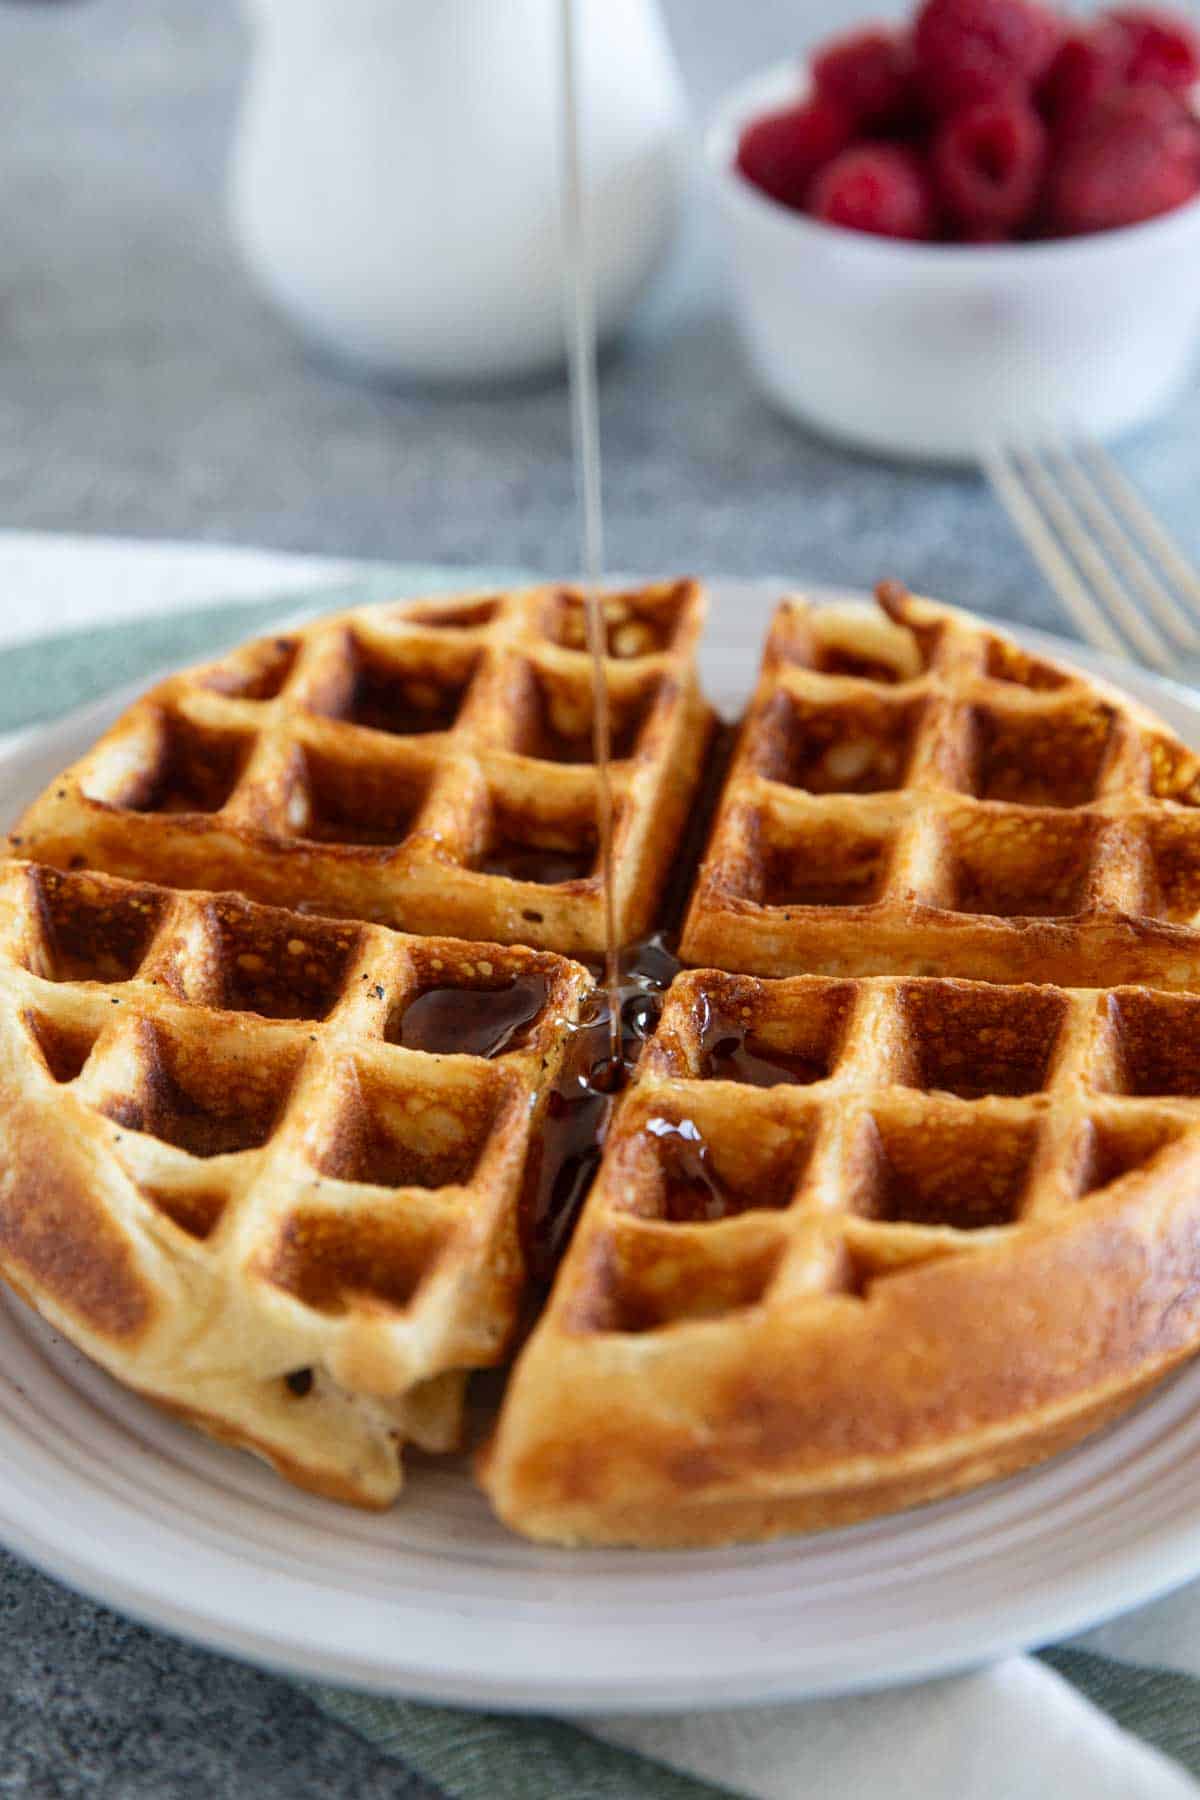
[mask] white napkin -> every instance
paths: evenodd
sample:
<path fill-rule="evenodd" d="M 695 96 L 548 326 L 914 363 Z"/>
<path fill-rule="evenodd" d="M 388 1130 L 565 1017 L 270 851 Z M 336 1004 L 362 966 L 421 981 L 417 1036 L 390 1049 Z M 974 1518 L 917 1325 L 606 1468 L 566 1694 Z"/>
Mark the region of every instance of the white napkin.
<path fill-rule="evenodd" d="M 247 600 L 350 578 L 363 566 L 329 559 L 221 546 L 40 533 L 0 532 L 0 646 L 84 625 L 186 608 L 211 600 Z"/>
<path fill-rule="evenodd" d="M 1200 1785 L 1174 1763 L 1121 1728 L 1051 1669 L 1031 1657 L 1019 1656 L 973 1674 L 876 1694 L 727 1713 L 592 1721 L 587 1729 L 613 1743 L 757 1800 L 979 1800 L 1195 1800 Z M 1200 1663 L 1200 1587 L 1164 1604 L 1190 1616 L 1191 1657 Z M 1136 1613 L 1147 1649 L 1156 1641 L 1155 1606 Z"/>

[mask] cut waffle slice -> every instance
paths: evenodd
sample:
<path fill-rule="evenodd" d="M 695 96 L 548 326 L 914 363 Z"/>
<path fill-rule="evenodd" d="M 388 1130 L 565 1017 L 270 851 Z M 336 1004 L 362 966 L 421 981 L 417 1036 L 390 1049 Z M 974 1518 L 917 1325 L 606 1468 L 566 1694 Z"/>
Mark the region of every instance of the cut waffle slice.
<path fill-rule="evenodd" d="M 57 1328 L 112 1374 L 227 1440 L 255 1449 L 298 1484 L 360 1505 L 386 1505 L 400 1485 L 400 1441 L 446 1450 L 457 1440 L 464 1371 L 498 1362 L 508 1349 L 524 1287 L 519 1215 L 526 1161 L 589 978 L 585 969 L 542 951 L 409 936 L 257 906 L 236 896 L 166 890 L 103 876 L 10 862 L 0 878 L 0 1273 Z"/>
<path fill-rule="evenodd" d="M 755 696 L 744 723 L 685 925 L 684 961 L 769 975 L 902 973 L 1085 985 L 1120 982 L 1200 988 L 1200 762 L 1162 723 L 1114 688 L 1026 653 L 977 618 L 882 588 L 883 611 L 784 602 L 774 620 Z"/>
<path fill-rule="evenodd" d="M 1200 997 L 1129 988 L 1098 991 L 908 978 L 760 980 L 702 971 L 679 976 L 607 1143 L 600 1173 L 545 1313 L 517 1363 L 482 1473 L 499 1516 L 526 1535 L 566 1543 L 717 1544 L 845 1523 L 959 1490 L 1039 1461 L 1112 1416 L 1200 1343 Z"/>
<path fill-rule="evenodd" d="M 64 868 L 90 868 L 172 886 L 238 891 L 258 901 L 433 933 L 526 943 L 570 954 L 604 949 L 604 913 L 597 845 L 598 773 L 592 761 L 592 675 L 579 593 L 547 588 L 365 607 L 247 646 L 222 660 L 172 677 L 137 703 L 30 807 L 11 839 L 13 853 Z M 712 722 L 694 671 L 705 598 L 696 583 L 680 581 L 606 597 L 606 670 L 612 722 L 616 925 L 623 942 L 647 932 L 694 793 Z"/>

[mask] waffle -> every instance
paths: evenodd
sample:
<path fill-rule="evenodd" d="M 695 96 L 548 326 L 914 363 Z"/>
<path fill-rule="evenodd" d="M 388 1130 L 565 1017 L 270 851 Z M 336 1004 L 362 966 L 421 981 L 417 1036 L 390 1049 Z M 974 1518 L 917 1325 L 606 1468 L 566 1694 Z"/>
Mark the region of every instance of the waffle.
<path fill-rule="evenodd" d="M 363 1505 L 385 1505 L 400 1487 L 399 1439 L 441 1451 L 457 1442 L 464 1370 L 498 1362 L 508 1350 L 524 1285 L 518 1217 L 526 1160 L 589 977 L 583 968 L 545 952 L 408 936 L 261 907 L 236 896 L 189 893 L 12 861 L 0 871 L 0 1271 L 49 1321 L 111 1373 L 226 1440 L 256 1449 L 299 1485 Z"/>
<path fill-rule="evenodd" d="M 597 775 L 591 751 L 592 697 L 582 598 L 570 589 L 542 589 L 362 608 L 247 646 L 221 661 L 171 677 L 138 702 L 29 808 L 10 841 L 14 853 L 63 868 L 88 868 L 177 887 L 236 891 L 261 902 L 398 926 L 413 932 L 525 943 L 575 955 L 604 949 L 603 897 L 597 863 Z M 607 672 L 612 723 L 617 927 L 624 942 L 648 931 L 703 762 L 711 720 L 695 679 L 695 649 L 705 606 L 700 587 L 685 580 L 606 598 Z"/>
<path fill-rule="evenodd" d="M 974 618 L 888 588 L 881 590 L 883 614 L 786 602 L 777 613 L 683 933 L 682 954 L 687 963 L 762 974 L 911 974 L 1088 986 L 1139 983 L 1200 988 L 1200 763 L 1159 721 L 1115 690 L 1024 652 Z"/>
<path fill-rule="evenodd" d="M 121 1379 L 326 1495 L 381 1506 L 400 1485 L 399 1444 L 450 1449 L 460 1436 L 465 1372 L 507 1358 L 541 1273 L 537 1257 L 601 1165 L 568 1254 L 510 1384 L 481 1477 L 503 1519 L 527 1534 L 567 1542 L 714 1543 L 852 1521 L 1024 1467 L 1093 1429 L 1200 1344 L 1200 834 L 1200 763 L 1163 725 L 1115 690 L 1026 653 L 970 616 L 886 588 L 880 613 L 786 603 L 777 614 L 686 915 L 680 974 L 599 1154 L 592 1137 L 613 1103 L 587 1061 L 607 1049 L 584 969 L 550 952 L 595 954 L 604 944 L 590 683 L 581 596 L 549 588 L 358 609 L 255 644 L 160 684 L 27 811 L 0 872 L 0 1272 L 74 1342 Z M 610 597 L 605 622 L 613 716 L 617 928 L 627 945 L 657 922 L 668 872 L 685 887 L 712 722 L 695 680 L 702 593 L 678 582 Z M 629 1032 L 651 1030 L 664 957 L 633 995 Z"/>
<path fill-rule="evenodd" d="M 1012 1472 L 1061 1448 L 1113 1415 L 1200 1343 L 1200 996 L 900 978 L 763 980 L 702 970 L 678 977 L 618 1118 L 549 1306 L 518 1362 L 482 1476 L 500 1517 L 526 1535 L 567 1543 L 714 1544 L 852 1522 Z"/>

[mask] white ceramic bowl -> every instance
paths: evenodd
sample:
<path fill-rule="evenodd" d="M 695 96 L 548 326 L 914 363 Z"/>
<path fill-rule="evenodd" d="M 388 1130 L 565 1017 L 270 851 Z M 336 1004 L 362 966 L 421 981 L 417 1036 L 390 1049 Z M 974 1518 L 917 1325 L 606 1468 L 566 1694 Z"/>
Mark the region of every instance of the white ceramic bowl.
<path fill-rule="evenodd" d="M 740 131 L 752 118 L 801 96 L 802 73 L 790 62 L 737 89 L 722 106 L 707 136 L 707 154 L 728 233 L 740 330 L 753 371 L 769 398 L 808 423 L 867 450 L 905 457 L 960 461 L 974 459 L 982 442 L 998 436 L 1029 439 L 1054 428 L 1112 437 L 1149 419 L 1173 399 L 1187 378 L 1200 336 L 1200 199 L 1145 224 L 1080 238 L 1000 246 L 919 245 L 877 238 L 822 224 L 767 199 L 738 172 L 733 162 Z"/>

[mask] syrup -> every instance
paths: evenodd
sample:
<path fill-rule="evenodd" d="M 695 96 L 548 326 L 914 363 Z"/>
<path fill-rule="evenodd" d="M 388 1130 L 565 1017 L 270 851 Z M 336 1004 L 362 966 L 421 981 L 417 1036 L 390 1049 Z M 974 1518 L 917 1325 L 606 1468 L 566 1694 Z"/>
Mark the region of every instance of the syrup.
<path fill-rule="evenodd" d="M 785 1084 L 808 1085 L 826 1078 L 829 1069 L 821 1059 L 783 1050 L 757 1037 L 747 1026 L 706 1008 L 700 1027 L 701 1044 L 707 1055 L 706 1073 L 709 1078 L 768 1088 Z"/>
<path fill-rule="evenodd" d="M 521 1221 L 523 1244 L 533 1289 L 540 1295 L 547 1292 L 598 1168 L 614 1097 L 592 1079 L 593 1066 L 583 1053 L 576 1058 L 569 1053 L 566 1066 L 548 1097 L 540 1142 L 531 1161 L 527 1198 Z"/>
<path fill-rule="evenodd" d="M 598 1166 L 615 1100 L 657 1026 L 665 993 L 683 966 L 676 952 L 677 937 L 736 735 L 731 727 L 719 727 L 706 762 L 704 786 L 691 813 L 661 906 L 661 929 L 620 952 L 614 995 L 607 982 L 589 1001 L 572 1036 L 562 1072 L 549 1096 L 541 1140 L 532 1155 L 521 1214 L 521 1233 L 534 1296 L 544 1295 L 568 1243 Z M 705 1169 L 703 1200 L 716 1203 L 715 1178 Z M 581 957 L 598 981 L 607 971 L 599 958 Z"/>
<path fill-rule="evenodd" d="M 588 639 L 592 665 L 593 711 L 593 751 L 597 777 L 597 821 L 599 844 L 599 862 L 602 881 L 605 941 L 604 982 L 609 1001 L 610 1043 L 612 1057 L 621 1057 L 620 1008 L 620 947 L 617 934 L 613 856 L 613 822 L 614 814 L 611 775 L 611 720 L 604 659 L 605 629 L 602 602 L 594 586 L 585 595 Z"/>
<path fill-rule="evenodd" d="M 695 1122 L 688 1117 L 677 1121 L 655 1116 L 647 1121 L 646 1131 L 661 1143 L 664 1176 L 663 1217 L 671 1223 L 715 1222 L 740 1209 L 736 1199 L 722 1183 L 713 1167 L 709 1148 Z"/>
<path fill-rule="evenodd" d="M 582 168 L 577 72 L 575 0 L 560 0 L 563 181 L 562 212 L 567 293 L 569 386 L 581 538 L 586 632 L 592 672 L 592 754 L 597 773 L 597 835 L 604 910 L 605 956 L 596 974 L 604 984 L 574 1032 L 558 1081 L 548 1097 L 541 1142 L 531 1160 L 522 1215 L 522 1236 L 534 1291 L 548 1286 L 596 1172 L 616 1097 L 658 1023 L 662 995 L 680 968 L 671 936 L 681 921 L 692 873 L 700 856 L 732 743 L 732 732 L 724 733 L 709 760 L 706 803 L 694 807 L 662 913 L 663 930 L 623 953 L 617 934 L 613 857 L 612 724 L 604 660 L 610 647 L 600 590 L 604 564 L 602 493 L 597 401 L 594 297 Z M 681 1178 L 693 1205 L 721 1203 L 714 1177 L 693 1145 L 696 1167 Z"/>
<path fill-rule="evenodd" d="M 561 0 L 562 118 L 563 183 L 562 216 L 567 293 L 569 386 L 580 525 L 587 643 L 592 665 L 592 722 L 593 756 L 597 774 L 597 827 L 603 899 L 605 948 L 604 982 L 609 998 L 610 1055 L 620 1057 L 619 966 L 613 860 L 613 803 L 611 773 L 611 719 L 605 667 L 606 624 L 600 590 L 604 564 L 602 488 L 598 415 L 593 271 L 583 172 L 577 60 L 575 0 Z"/>
<path fill-rule="evenodd" d="M 448 986 L 428 988 L 409 1004 L 402 1015 L 397 1042 L 404 1048 L 435 1054 L 465 1054 L 491 1058 L 518 1047 L 547 1002 L 548 986 L 545 976 L 532 972 L 517 976 L 509 985 L 496 989 L 477 989 Z"/>
<path fill-rule="evenodd" d="M 567 1244 L 598 1167 L 615 1101 L 658 1023 L 662 995 L 681 966 L 661 932 L 632 947 L 621 959 L 615 999 L 605 987 L 590 996 L 571 1035 L 562 1070 L 547 1099 L 540 1142 L 532 1156 L 522 1211 L 522 1238 L 535 1292 L 545 1292 Z M 599 972 L 598 958 L 590 961 L 594 974 Z"/>

